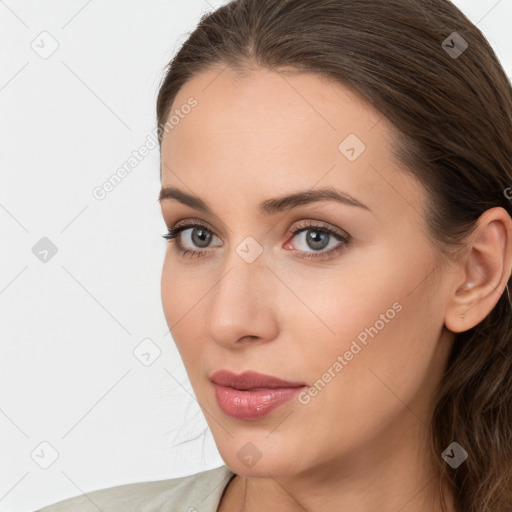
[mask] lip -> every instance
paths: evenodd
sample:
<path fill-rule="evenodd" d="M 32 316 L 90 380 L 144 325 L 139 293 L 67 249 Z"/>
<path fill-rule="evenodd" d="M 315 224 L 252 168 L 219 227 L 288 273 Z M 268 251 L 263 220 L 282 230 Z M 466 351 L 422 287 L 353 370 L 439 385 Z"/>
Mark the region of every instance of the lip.
<path fill-rule="evenodd" d="M 285 380 L 269 375 L 267 375 L 252 371 L 246 371 L 240 374 L 236 374 L 228 370 L 219 370 L 210 376 L 211 381 L 218 385 L 230 387 L 240 390 L 251 390 L 263 388 L 288 388 L 301 387 L 306 385 L 306 383 L 302 382 L 285 381 Z"/>
<path fill-rule="evenodd" d="M 221 370 L 214 373 L 209 377 L 214 387 L 216 399 L 223 412 L 232 417 L 244 420 L 254 420 L 265 416 L 278 407 L 295 398 L 306 385 L 302 382 L 286 381 L 276 377 L 251 371 L 247 371 L 237 375 L 227 370 Z"/>

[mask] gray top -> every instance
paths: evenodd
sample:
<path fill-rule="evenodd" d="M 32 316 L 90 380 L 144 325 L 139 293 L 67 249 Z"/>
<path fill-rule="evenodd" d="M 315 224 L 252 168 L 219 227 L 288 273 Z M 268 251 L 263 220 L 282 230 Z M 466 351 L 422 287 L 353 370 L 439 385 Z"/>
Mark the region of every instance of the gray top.
<path fill-rule="evenodd" d="M 226 465 L 218 468 L 179 478 L 155 481 L 132 483 L 94 491 L 58 502 L 35 512 L 96 512 L 100 511 L 105 512 L 216 512 L 224 490 L 235 475 Z"/>

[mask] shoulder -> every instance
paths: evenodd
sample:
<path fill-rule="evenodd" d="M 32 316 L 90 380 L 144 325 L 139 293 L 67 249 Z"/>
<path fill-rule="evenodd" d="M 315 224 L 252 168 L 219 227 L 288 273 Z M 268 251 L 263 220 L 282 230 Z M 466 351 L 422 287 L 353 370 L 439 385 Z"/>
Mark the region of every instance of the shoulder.
<path fill-rule="evenodd" d="M 67 499 L 41 509 L 35 512 L 98 512 L 98 510 L 105 512 L 171 512 L 175 510 L 186 512 L 215 512 L 224 489 L 234 474 L 226 465 L 184 477 L 166 480 L 132 483 L 94 491 Z"/>

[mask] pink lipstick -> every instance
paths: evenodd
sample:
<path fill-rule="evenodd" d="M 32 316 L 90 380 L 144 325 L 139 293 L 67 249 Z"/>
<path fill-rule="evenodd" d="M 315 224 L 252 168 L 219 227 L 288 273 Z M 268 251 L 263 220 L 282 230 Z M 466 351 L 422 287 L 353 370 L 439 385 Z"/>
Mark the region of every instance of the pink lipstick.
<path fill-rule="evenodd" d="M 238 375 L 226 370 L 221 370 L 212 374 L 210 378 L 213 384 L 217 401 L 223 412 L 232 417 L 244 420 L 253 420 L 265 416 L 278 407 L 295 398 L 306 385 L 302 382 L 294 382 L 286 381 L 276 377 L 251 371 L 247 371 Z"/>

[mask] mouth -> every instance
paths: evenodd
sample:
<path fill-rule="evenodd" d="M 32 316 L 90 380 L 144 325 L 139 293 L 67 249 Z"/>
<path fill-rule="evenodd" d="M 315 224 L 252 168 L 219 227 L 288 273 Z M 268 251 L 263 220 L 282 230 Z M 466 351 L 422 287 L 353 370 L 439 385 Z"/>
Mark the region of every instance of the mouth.
<path fill-rule="evenodd" d="M 288 381 L 272 376 L 250 371 L 237 375 L 227 370 L 221 370 L 211 375 L 210 379 L 213 385 L 217 402 L 222 411 L 229 416 L 242 420 L 255 420 L 267 415 L 272 411 L 295 398 L 307 385 L 302 382 Z"/>

